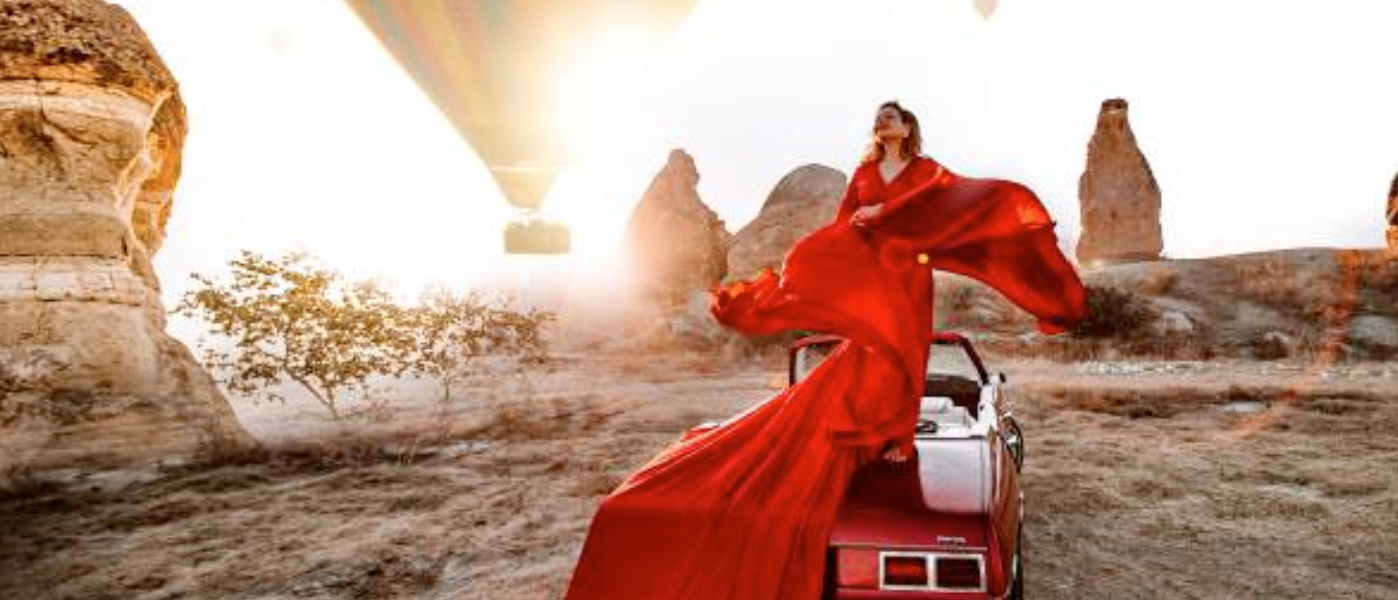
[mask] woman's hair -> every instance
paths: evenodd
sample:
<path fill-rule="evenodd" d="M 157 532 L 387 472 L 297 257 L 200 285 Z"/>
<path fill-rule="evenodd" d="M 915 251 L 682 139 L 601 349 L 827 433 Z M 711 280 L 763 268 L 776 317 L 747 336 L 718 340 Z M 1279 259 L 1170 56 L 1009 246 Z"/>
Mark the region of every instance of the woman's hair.
<path fill-rule="evenodd" d="M 887 101 L 880 105 L 878 111 L 887 108 L 892 108 L 898 111 L 901 119 L 909 128 L 909 135 L 901 141 L 900 152 L 905 159 L 921 155 L 921 139 L 920 126 L 916 117 L 912 112 L 904 108 L 896 101 Z M 866 163 L 883 159 L 885 150 L 875 134 L 871 131 L 872 139 L 870 144 L 867 148 L 862 162 Z"/>

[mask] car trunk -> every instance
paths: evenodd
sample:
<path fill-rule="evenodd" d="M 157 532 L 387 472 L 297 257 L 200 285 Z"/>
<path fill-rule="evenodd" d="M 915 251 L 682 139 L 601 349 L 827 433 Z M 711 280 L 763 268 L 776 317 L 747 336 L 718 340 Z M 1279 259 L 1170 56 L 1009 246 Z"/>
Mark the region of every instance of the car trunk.
<path fill-rule="evenodd" d="M 985 440 L 980 438 L 963 439 L 917 439 L 917 461 L 900 464 L 879 460 L 868 465 L 854 476 L 836 519 L 830 540 L 831 545 L 898 547 L 987 548 L 990 477 Z"/>

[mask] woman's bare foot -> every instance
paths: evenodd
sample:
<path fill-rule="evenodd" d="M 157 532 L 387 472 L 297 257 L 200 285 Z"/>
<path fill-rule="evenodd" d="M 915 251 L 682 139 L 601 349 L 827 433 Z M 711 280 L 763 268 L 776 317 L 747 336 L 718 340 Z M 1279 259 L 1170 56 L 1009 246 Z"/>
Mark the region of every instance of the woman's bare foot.
<path fill-rule="evenodd" d="M 909 457 L 898 443 L 894 442 L 889 444 L 882 455 L 883 459 L 895 463 L 904 463 Z"/>

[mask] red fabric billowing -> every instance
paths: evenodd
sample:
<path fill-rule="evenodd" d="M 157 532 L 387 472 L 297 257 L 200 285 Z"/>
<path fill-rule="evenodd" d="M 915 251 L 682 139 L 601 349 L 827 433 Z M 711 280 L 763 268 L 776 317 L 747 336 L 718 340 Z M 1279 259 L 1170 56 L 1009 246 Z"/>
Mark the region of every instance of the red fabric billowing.
<path fill-rule="evenodd" d="M 892 441 L 910 449 L 923 379 L 931 320 L 931 266 L 981 279 L 1038 318 L 1042 331 L 1058 332 L 1083 319 L 1086 297 L 1077 273 L 1058 249 L 1048 213 L 1028 189 L 1010 182 L 960 178 L 926 157 L 917 157 L 892 180 L 885 183 L 872 162 L 861 166 L 851 179 L 835 222 L 801 239 L 787 255 L 781 276 L 770 270 L 713 291 L 710 311 L 719 322 L 749 335 L 803 329 L 837 333 L 848 339 L 804 380 L 705 433 L 676 442 L 651 459 L 603 500 L 593 519 L 565 598 L 572 600 L 816 600 L 822 583 L 826 540 L 850 476 Z M 862 226 L 848 221 L 857 207 L 882 202 L 883 213 Z"/>

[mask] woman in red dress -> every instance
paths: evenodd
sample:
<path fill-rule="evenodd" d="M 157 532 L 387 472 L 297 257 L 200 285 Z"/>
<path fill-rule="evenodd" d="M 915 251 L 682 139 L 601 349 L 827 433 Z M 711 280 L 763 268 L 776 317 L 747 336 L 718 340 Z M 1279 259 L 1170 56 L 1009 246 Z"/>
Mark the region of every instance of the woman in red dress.
<path fill-rule="evenodd" d="M 847 339 L 801 382 L 748 409 L 715 428 L 666 447 L 605 497 L 594 517 L 566 595 L 567 600 L 815 600 L 820 596 L 827 538 L 847 484 L 855 471 L 872 460 L 904 461 L 911 456 L 931 322 L 931 268 L 977 277 L 1038 318 L 1041 331 L 1059 332 L 1084 318 L 1085 293 L 1076 272 L 1059 250 L 1048 213 L 1030 190 L 1012 182 L 959 177 L 920 153 L 920 135 L 914 115 L 891 101 L 878 108 L 870 151 L 851 178 L 835 221 L 801 239 L 787 255 L 780 276 L 771 270 L 712 291 L 711 312 L 718 321 L 748 335 L 803 329 L 837 333 Z"/>

